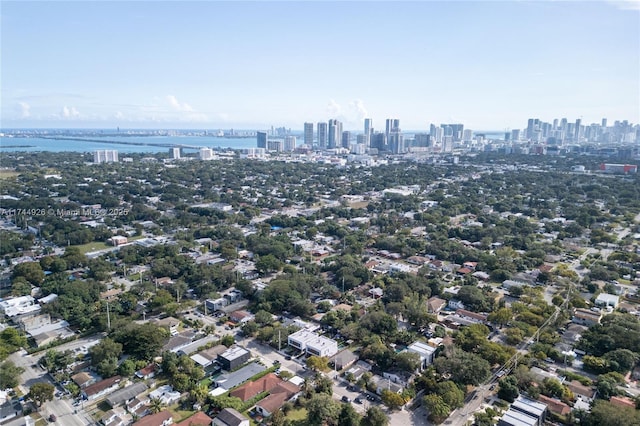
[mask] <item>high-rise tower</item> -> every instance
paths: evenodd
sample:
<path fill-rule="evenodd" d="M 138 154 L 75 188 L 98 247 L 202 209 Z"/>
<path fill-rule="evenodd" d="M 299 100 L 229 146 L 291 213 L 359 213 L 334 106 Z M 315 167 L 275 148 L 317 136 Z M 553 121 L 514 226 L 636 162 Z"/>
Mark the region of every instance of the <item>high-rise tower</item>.
<path fill-rule="evenodd" d="M 310 146 L 308 147 L 312 147 L 313 145 L 314 128 L 314 124 L 312 123 L 305 122 L 304 125 L 304 144 Z"/>
<path fill-rule="evenodd" d="M 326 122 L 321 122 L 317 123 L 317 138 L 318 148 L 322 150 L 326 149 L 327 147 L 328 135 L 328 126 Z"/>

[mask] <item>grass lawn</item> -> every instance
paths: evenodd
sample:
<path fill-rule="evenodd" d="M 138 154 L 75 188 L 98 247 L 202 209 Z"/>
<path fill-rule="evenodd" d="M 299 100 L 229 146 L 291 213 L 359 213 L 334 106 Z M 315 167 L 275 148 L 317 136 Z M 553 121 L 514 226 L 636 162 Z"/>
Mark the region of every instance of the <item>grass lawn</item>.
<path fill-rule="evenodd" d="M 6 170 L 1 170 L 0 173 L 0 179 L 6 179 L 15 177 L 19 175 L 20 173 L 18 172 Z"/>
<path fill-rule="evenodd" d="M 82 254 L 86 254 L 86 253 L 95 251 L 108 249 L 113 247 L 112 245 L 108 245 L 103 242 L 94 242 L 96 241 L 85 244 L 72 247 L 77 247 Z M 137 240 L 143 238 L 142 236 L 136 236 L 128 238 L 129 242 Z"/>
<path fill-rule="evenodd" d="M 292 410 L 287 414 L 286 419 L 293 421 L 301 421 L 306 420 L 307 416 L 307 409 L 305 408 L 298 408 L 300 409 L 296 409 Z"/>
<path fill-rule="evenodd" d="M 211 384 L 213 380 L 211 377 L 207 377 L 200 381 L 200 384 L 205 385 L 207 387 L 209 387 Z"/>
<path fill-rule="evenodd" d="M 177 423 L 181 421 L 186 419 L 194 414 L 196 412 L 193 410 L 180 410 L 178 404 L 168 407 L 169 412 L 171 413 L 175 423 Z"/>

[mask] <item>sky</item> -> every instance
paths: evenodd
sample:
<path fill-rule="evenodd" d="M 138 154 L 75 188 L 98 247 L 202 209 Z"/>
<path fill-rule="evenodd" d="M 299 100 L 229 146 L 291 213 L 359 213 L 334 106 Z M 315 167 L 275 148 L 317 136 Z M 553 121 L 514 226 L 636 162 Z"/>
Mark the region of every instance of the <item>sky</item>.
<path fill-rule="evenodd" d="M 563 117 L 589 124 L 603 119 L 640 122 L 640 0 L 628 1 L 278 1 L 231 2 L 213 1 L 43 1 L 0 1 L 0 128 L 140 128 L 265 129 L 271 126 L 302 129 L 304 122 L 319 122 L 334 118 L 343 121 L 345 129 L 362 130 L 364 117 L 373 119 L 373 128 L 382 130 L 386 118 L 400 118 L 401 129 L 426 130 L 430 123 L 464 123 L 467 128 L 489 130 L 524 128 L 529 117 L 550 121 Z"/>

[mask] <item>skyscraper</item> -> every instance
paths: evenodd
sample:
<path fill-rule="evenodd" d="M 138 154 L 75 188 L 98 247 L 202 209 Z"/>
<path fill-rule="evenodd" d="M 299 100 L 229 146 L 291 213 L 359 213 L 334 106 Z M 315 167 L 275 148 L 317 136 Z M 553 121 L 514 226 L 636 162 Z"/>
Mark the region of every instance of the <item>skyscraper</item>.
<path fill-rule="evenodd" d="M 341 140 L 342 132 L 342 123 L 335 119 L 330 119 L 328 125 L 328 130 L 327 149 L 335 149 L 339 144 Z"/>
<path fill-rule="evenodd" d="M 343 131 L 341 135 L 341 146 L 344 148 L 350 148 L 351 138 L 351 132 L 349 131 Z"/>
<path fill-rule="evenodd" d="M 314 124 L 305 122 L 304 125 L 304 144 L 309 146 L 310 147 L 314 146 L 313 145 L 314 129 Z"/>
<path fill-rule="evenodd" d="M 260 148 L 267 148 L 267 134 L 268 133 L 259 131 L 256 133 L 257 137 L 257 147 Z"/>
<path fill-rule="evenodd" d="M 373 131 L 372 126 L 372 119 L 368 118 L 365 118 L 364 123 L 364 130 L 365 142 L 364 142 L 367 147 L 370 147 L 370 142 L 372 131 Z"/>
<path fill-rule="evenodd" d="M 601 127 L 604 129 L 606 129 L 607 125 L 607 118 L 603 118 L 602 120 Z"/>
<path fill-rule="evenodd" d="M 284 139 L 284 151 L 290 152 L 295 150 L 296 148 L 296 137 L 291 135 L 287 135 Z"/>
<path fill-rule="evenodd" d="M 326 149 L 327 147 L 328 135 L 328 127 L 327 123 L 323 122 L 319 122 L 318 124 L 317 122 L 317 136 L 318 148 L 322 150 Z"/>
<path fill-rule="evenodd" d="M 574 135 L 574 140 L 578 141 L 581 137 L 581 119 L 577 119 L 575 124 Z"/>
<path fill-rule="evenodd" d="M 386 121 L 385 134 L 388 138 L 390 133 L 394 131 L 398 131 L 400 130 L 399 119 L 387 119 Z"/>

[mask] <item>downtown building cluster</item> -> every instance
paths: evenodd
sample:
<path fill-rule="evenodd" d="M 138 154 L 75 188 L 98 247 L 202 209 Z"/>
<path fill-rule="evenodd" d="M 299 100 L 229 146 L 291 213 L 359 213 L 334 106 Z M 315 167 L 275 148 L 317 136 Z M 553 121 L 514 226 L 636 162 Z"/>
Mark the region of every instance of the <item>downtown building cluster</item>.
<path fill-rule="evenodd" d="M 384 129 L 379 131 L 373 128 L 373 119 L 365 118 L 363 132 L 354 132 L 343 129 L 343 123 L 336 119 L 332 119 L 327 122 L 304 122 L 301 145 L 289 129 L 281 128 L 257 132 L 257 148 L 272 152 L 290 152 L 300 149 L 307 149 L 323 151 L 330 150 L 355 154 L 375 154 L 380 153 L 399 154 L 423 152 L 436 153 L 449 153 L 459 150 L 490 150 L 497 146 L 509 145 L 518 149 L 530 147 L 536 151 L 543 147 L 560 147 L 590 143 L 607 144 L 634 144 L 640 140 L 640 126 L 631 124 L 627 121 L 616 121 L 612 126 L 608 126 L 606 117 L 599 123 L 583 125 L 580 118 L 570 123 L 566 118 L 554 119 L 551 123 L 535 118 L 528 119 L 526 128 L 487 133 L 474 131 L 459 123 L 435 125 L 431 124 L 428 132 L 403 133 L 399 119 L 386 119 Z"/>

